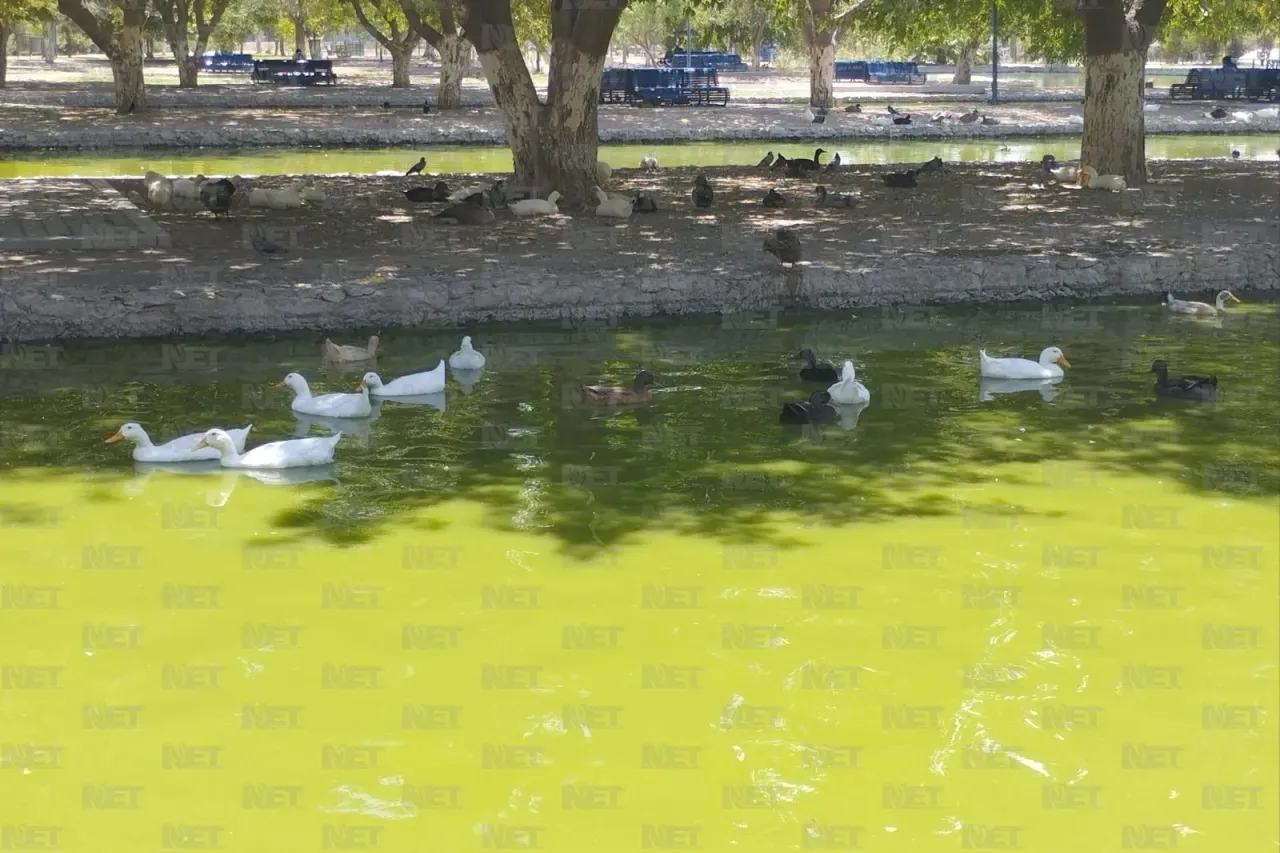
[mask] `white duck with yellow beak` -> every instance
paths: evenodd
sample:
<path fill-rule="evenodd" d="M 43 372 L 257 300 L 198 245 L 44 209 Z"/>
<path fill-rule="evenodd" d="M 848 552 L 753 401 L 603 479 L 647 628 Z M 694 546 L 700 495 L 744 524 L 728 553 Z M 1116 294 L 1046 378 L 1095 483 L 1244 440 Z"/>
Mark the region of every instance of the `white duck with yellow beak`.
<path fill-rule="evenodd" d="M 205 433 L 196 433 L 180 437 L 160 445 L 153 444 L 144 428 L 136 423 L 130 422 L 122 425 L 116 433 L 106 439 L 106 444 L 129 440 L 133 445 L 132 457 L 136 462 L 153 463 L 173 463 L 202 461 L 218 459 L 218 452 L 212 448 L 199 446 Z M 239 429 L 225 430 L 235 448 L 242 452 L 252 425 Z"/>
<path fill-rule="evenodd" d="M 1167 304 L 1171 312 L 1181 314 L 1201 316 L 1216 316 L 1220 314 L 1225 314 L 1225 304 L 1227 300 L 1237 303 L 1241 302 L 1230 290 L 1222 290 L 1217 295 L 1215 304 L 1211 305 L 1203 302 L 1180 300 L 1175 298 L 1171 292 L 1166 294 Z"/>
<path fill-rule="evenodd" d="M 335 448 L 342 435 L 341 431 L 331 436 L 296 439 L 267 443 L 241 454 L 226 431 L 214 428 L 205 433 L 197 445 L 198 448 L 210 448 L 219 453 L 221 467 L 266 470 L 328 465 L 333 461 Z"/>
<path fill-rule="evenodd" d="M 1037 362 L 1022 358 L 990 358 L 984 350 L 980 350 L 980 375 L 985 378 L 994 379 L 1044 379 L 1059 378 L 1064 376 L 1063 368 L 1070 365 L 1061 349 L 1057 347 L 1049 347 L 1042 351 Z"/>

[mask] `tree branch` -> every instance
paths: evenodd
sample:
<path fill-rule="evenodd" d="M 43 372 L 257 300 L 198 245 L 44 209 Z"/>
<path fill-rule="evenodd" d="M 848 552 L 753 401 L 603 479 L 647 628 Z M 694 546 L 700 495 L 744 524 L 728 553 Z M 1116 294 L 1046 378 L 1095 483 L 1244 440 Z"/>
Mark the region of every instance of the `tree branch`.
<path fill-rule="evenodd" d="M 109 57 L 113 55 L 117 47 L 115 36 L 110 27 L 109 20 L 105 24 L 84 6 L 82 0 L 58 0 L 58 10 L 68 18 L 87 35 L 100 50 Z"/>
<path fill-rule="evenodd" d="M 364 10 L 362 0 L 348 0 L 351 4 L 356 17 L 363 28 L 377 41 L 384 47 L 389 50 L 393 50 L 397 49 L 389 38 L 371 23 Z"/>
<path fill-rule="evenodd" d="M 432 46 L 438 48 L 439 43 L 444 34 L 434 28 L 424 20 L 416 7 L 414 0 L 399 0 L 399 5 L 404 13 L 409 27 Z M 450 32 L 450 28 L 445 28 L 445 32 Z"/>

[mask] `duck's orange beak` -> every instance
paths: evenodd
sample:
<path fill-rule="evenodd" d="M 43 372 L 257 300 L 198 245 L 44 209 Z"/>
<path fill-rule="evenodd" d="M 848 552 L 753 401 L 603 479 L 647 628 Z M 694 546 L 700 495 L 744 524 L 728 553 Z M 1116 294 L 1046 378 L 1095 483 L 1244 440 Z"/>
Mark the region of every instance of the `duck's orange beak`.
<path fill-rule="evenodd" d="M 124 440 L 123 436 L 119 431 L 111 436 L 105 439 L 105 443 L 115 443 Z"/>
<path fill-rule="evenodd" d="M 275 383 L 274 382 L 274 387 L 286 387 L 286 383 L 282 380 Z"/>
<path fill-rule="evenodd" d="M 210 446 L 203 437 L 194 448 L 195 449 L 209 448 Z"/>
<path fill-rule="evenodd" d="M 1242 301 L 1233 294 L 1228 291 L 1228 296 L 1230 300 L 1236 303 L 1241 303 Z"/>
<path fill-rule="evenodd" d="M 1065 355 L 1061 355 L 1056 361 L 1056 363 L 1063 367 L 1070 367 L 1070 362 L 1066 359 Z"/>
<path fill-rule="evenodd" d="M 361 380 L 358 386 L 358 390 L 363 390 L 367 388 L 365 381 Z"/>

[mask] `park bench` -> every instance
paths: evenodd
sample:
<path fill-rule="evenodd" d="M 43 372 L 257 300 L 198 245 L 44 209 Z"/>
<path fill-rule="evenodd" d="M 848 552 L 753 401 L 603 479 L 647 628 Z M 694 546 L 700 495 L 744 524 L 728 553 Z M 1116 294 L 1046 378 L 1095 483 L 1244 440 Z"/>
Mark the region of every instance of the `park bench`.
<path fill-rule="evenodd" d="M 834 79 L 880 84 L 898 83 L 915 85 L 926 83 L 927 75 L 920 72 L 915 62 L 890 62 L 878 60 L 869 61 L 855 60 L 839 60 L 834 63 Z"/>
<path fill-rule="evenodd" d="M 204 72 L 224 73 L 253 72 L 254 62 L 251 54 L 238 54 L 227 52 L 216 52 L 211 54 L 204 54 L 200 61 L 200 70 Z"/>
<path fill-rule="evenodd" d="M 337 77 L 332 68 L 332 60 L 306 60 L 300 61 L 284 59 L 277 60 L 254 60 L 251 78 L 254 83 L 268 83 L 290 85 L 336 84 Z"/>
<path fill-rule="evenodd" d="M 749 68 L 742 60 L 740 54 L 728 54 L 717 51 L 694 51 L 690 52 L 680 51 L 667 51 L 663 58 L 659 61 L 659 65 L 672 68 L 708 68 L 726 71 L 743 71 Z"/>
<path fill-rule="evenodd" d="M 599 103 L 662 106 L 728 106 L 729 90 L 718 85 L 718 74 L 714 68 L 696 67 L 687 69 L 677 68 L 608 68 L 602 74 Z"/>
<path fill-rule="evenodd" d="M 1173 84 L 1170 88 L 1170 99 L 1176 99 L 1202 100 L 1235 99 L 1244 96 L 1247 72 L 1228 70 L 1220 68 L 1194 68 L 1189 71 L 1185 82 L 1181 84 Z"/>

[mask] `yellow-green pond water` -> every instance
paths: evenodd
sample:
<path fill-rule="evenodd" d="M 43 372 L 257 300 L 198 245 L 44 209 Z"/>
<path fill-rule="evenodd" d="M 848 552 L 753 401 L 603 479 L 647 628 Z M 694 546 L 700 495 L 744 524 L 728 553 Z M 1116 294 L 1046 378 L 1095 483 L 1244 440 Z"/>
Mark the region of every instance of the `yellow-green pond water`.
<path fill-rule="evenodd" d="M 4 849 L 304 851 L 628 850 L 1107 851 L 1162 849 L 1242 853 L 1277 847 L 1277 559 L 1280 552 L 1277 304 L 1247 299 L 1220 322 L 1171 318 L 1158 306 L 756 315 L 628 324 L 571 324 L 467 329 L 490 363 L 470 388 L 454 380 L 432 405 L 381 404 L 373 421 L 347 426 L 333 467 L 289 483 L 196 465 L 186 471 L 146 469 L 105 438 L 126 421 L 140 421 L 158 441 L 210 427 L 254 424 L 249 445 L 327 429 L 294 416 L 275 382 L 294 369 L 325 390 L 353 390 L 358 374 L 322 371 L 318 337 L 5 347 L 0 362 L 0 817 Z M 804 345 L 837 363 L 851 357 L 872 402 L 827 428 L 779 427 L 779 405 L 810 394 L 788 356 Z M 1056 343 L 1072 362 L 1063 381 L 1050 389 L 1005 393 L 977 378 L 977 350 L 1032 355 Z M 384 378 L 430 367 L 455 349 L 460 332 L 385 332 L 379 369 Z M 644 365 L 660 383 L 651 406 L 616 413 L 573 406 L 575 383 L 627 380 Z M 1224 390 L 1216 405 L 1154 400 L 1148 368 L 1156 357 L 1180 372 L 1216 372 Z"/>
<path fill-rule="evenodd" d="M 422 154 L 427 155 L 429 173 L 510 173 L 513 164 L 507 147 L 471 146 L 432 146 L 422 149 L 388 148 L 253 149 L 242 151 L 224 149 L 42 152 L 33 156 L 26 151 L 0 160 L 0 178 L 67 177 L 140 177 L 149 169 L 168 175 L 373 174 L 382 171 L 402 173 Z M 980 161 L 1011 163 L 1038 161 L 1047 153 L 1065 161 L 1078 158 L 1080 138 L 1063 136 L 982 140 L 912 140 L 885 142 L 854 140 L 820 141 L 831 157 L 838 151 L 844 164 L 880 164 L 922 162 L 936 155 L 951 163 Z M 600 145 L 599 158 L 617 167 L 634 168 L 645 155 L 655 155 L 663 167 L 755 165 L 767 151 L 781 151 L 791 156 L 811 156 L 817 142 L 758 140 L 706 143 L 654 145 Z M 1228 159 L 1234 149 L 1246 160 L 1276 160 L 1280 134 L 1242 134 L 1225 131 L 1220 134 L 1150 135 L 1146 140 L 1147 156 L 1154 159 Z"/>

